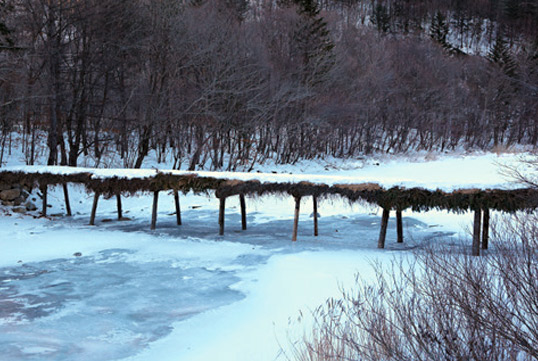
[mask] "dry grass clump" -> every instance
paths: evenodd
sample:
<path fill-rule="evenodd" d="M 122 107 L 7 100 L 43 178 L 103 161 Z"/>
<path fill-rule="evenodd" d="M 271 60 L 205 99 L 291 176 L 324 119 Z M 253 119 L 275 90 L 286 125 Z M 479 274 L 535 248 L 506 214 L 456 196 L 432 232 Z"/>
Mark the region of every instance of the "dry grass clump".
<path fill-rule="evenodd" d="M 492 231 L 492 246 L 485 257 L 474 257 L 458 248 L 442 248 L 438 246 L 420 251 L 413 257 L 394 261 L 389 265 L 375 267 L 376 275 L 374 283 L 359 279 L 356 289 L 344 291 L 341 299 L 330 300 L 314 313 L 315 324 L 310 333 L 292 347 L 292 360 L 304 361 L 364 360 L 368 361 L 437 360 L 472 360 L 481 361 L 538 360 L 538 247 L 538 213 L 509 216 L 495 222 Z"/>
<path fill-rule="evenodd" d="M 346 189 L 351 191 L 354 192 L 375 191 L 381 190 L 383 189 L 379 184 L 368 182 L 370 183 L 350 184 L 335 184 L 334 187 L 342 189 Z"/>
<path fill-rule="evenodd" d="M 476 188 L 471 188 L 469 189 L 458 189 L 452 192 L 454 194 L 461 194 L 468 195 L 480 193 L 483 190 Z"/>

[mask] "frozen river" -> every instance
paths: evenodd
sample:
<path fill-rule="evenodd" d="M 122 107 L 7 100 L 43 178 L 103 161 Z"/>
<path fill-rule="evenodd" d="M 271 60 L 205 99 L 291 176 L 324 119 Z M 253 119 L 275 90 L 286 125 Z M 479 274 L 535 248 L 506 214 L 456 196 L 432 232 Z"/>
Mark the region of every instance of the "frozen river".
<path fill-rule="evenodd" d="M 219 323 L 222 306 L 237 308 L 237 323 L 257 328 L 261 320 L 269 322 L 293 316 L 310 303 L 300 299 L 307 296 L 314 301 L 322 302 L 332 294 L 324 294 L 328 284 L 337 285 L 342 279 L 368 266 L 361 258 L 364 254 L 371 259 L 405 250 L 446 233 L 439 225 L 430 225 L 409 217 L 404 220 L 409 240 L 403 245 L 395 245 L 394 224 L 389 229 L 388 250 L 379 251 L 375 249 L 379 226 L 379 215 L 357 212 L 340 204 L 328 203 L 325 208 L 328 214 L 320 219 L 320 237 L 312 237 L 308 206 L 304 207 L 298 242 L 290 242 L 291 217 L 281 216 L 289 201 L 276 199 L 250 203 L 249 230 L 240 232 L 239 214 L 233 204 L 227 215 L 227 233 L 223 238 L 216 235 L 217 203 L 211 198 L 190 195 L 184 199 L 184 226 L 177 227 L 167 208 L 173 204 L 162 206 L 157 232 L 148 231 L 146 211 L 151 201 L 149 197 L 129 198 L 125 203 L 133 220 L 126 222 L 107 221 L 98 223 L 98 227 L 87 227 L 87 214 L 52 221 L 27 217 L 1 217 L 2 248 L 8 252 L 3 258 L 0 274 L 0 352 L 3 360 L 118 360 L 133 356 L 137 359 L 152 359 L 151 347 L 157 340 L 175 340 L 165 348 L 177 350 L 177 358 L 172 352 L 169 359 L 190 360 L 199 344 L 196 338 L 186 339 L 174 337 L 173 333 L 190 331 L 188 319 L 214 312 L 215 323 L 195 327 L 194 334 L 229 333 L 235 326 Z M 266 279 L 268 289 L 273 288 L 274 306 L 289 298 L 290 307 L 244 309 L 242 305 L 255 295 L 262 279 Z M 313 276 L 307 267 L 322 267 L 325 252 L 332 255 L 341 254 L 327 274 L 335 277 L 324 281 Z M 113 218 L 113 201 L 104 201 L 102 216 Z M 280 273 L 305 261 L 305 267 L 293 269 L 293 275 Z M 267 267 L 268 260 L 279 263 L 279 267 Z M 278 277 L 284 277 L 280 285 L 270 285 Z M 289 257 L 295 257 L 297 264 L 287 264 Z M 287 280 L 298 283 L 283 289 Z M 211 340 L 199 339 L 200 344 L 215 341 L 213 335 Z M 81 193 L 77 195 L 84 203 L 87 196 Z M 339 257 L 348 257 L 340 266 Z M 302 281 L 291 281 L 299 276 Z"/>
<path fill-rule="evenodd" d="M 249 229 L 242 232 L 237 197 L 227 199 L 226 234 L 218 237 L 218 200 L 213 196 L 182 195 L 183 226 L 176 227 L 172 197 L 163 194 L 159 200 L 159 214 L 156 231 L 149 230 L 152 200 L 150 196 L 124 198 L 124 215 L 132 219 L 124 222 L 115 221 L 115 200 L 100 200 L 96 227 L 87 226 L 92 197 L 74 186 L 71 192 L 74 217 L 54 217 L 50 220 L 17 215 L 0 216 L 0 359 L 4 361 L 118 360 L 141 361 L 240 361 L 285 359 L 281 352 L 302 332 L 293 321 L 299 315 L 306 315 L 330 297 L 340 297 L 342 288 L 353 287 L 356 273 L 368 279 L 373 261 L 389 262 L 395 256 L 411 254 L 410 250 L 432 242 L 457 243 L 464 238 L 471 217 L 467 214 L 457 215 L 440 212 L 416 213 L 404 212 L 405 244 L 395 244 L 394 219 L 390 220 L 385 251 L 376 249 L 380 223 L 380 209 L 366 205 L 351 205 L 339 199 L 325 200 L 320 203 L 319 237 L 312 237 L 312 199 L 304 198 L 301 207 L 298 242 L 291 242 L 294 203 L 292 197 L 268 197 L 247 199 Z M 51 214 L 63 214 L 61 190 L 50 191 Z"/>
<path fill-rule="evenodd" d="M 143 261 L 133 259 L 137 252 L 129 249 L 106 249 L 93 255 L 22 264 L 18 267 L 8 267 L 0 270 L 0 317 L 3 321 L 0 327 L 0 351 L 4 360 L 115 360 L 134 354 L 151 342 L 170 334 L 173 322 L 178 322 L 197 313 L 239 300 L 245 296 L 229 287 L 240 280 L 234 272 L 189 265 L 189 261 L 177 258 Z"/>

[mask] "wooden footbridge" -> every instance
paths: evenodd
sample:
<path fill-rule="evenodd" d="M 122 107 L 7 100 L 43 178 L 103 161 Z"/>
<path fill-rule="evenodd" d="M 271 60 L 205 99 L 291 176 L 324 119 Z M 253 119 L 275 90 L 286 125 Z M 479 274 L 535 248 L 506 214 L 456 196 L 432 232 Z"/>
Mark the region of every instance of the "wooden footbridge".
<path fill-rule="evenodd" d="M 243 231 L 247 228 L 247 214 L 245 196 L 282 195 L 292 196 L 295 201 L 294 221 L 291 240 L 296 241 L 297 237 L 301 198 L 311 197 L 313 202 L 313 210 L 314 235 L 318 236 L 318 200 L 323 198 L 342 197 L 351 202 L 365 201 L 383 208 L 378 248 L 384 248 L 388 222 L 391 210 L 396 214 L 397 242 L 403 242 L 402 211 L 409 209 L 418 212 L 434 209 L 456 212 L 474 211 L 474 229 L 472 247 L 472 254 L 480 255 L 480 249 L 488 249 L 489 216 L 492 210 L 511 213 L 522 210 L 530 211 L 538 208 L 538 190 L 533 188 L 494 189 L 463 188 L 450 191 L 417 187 L 407 188 L 401 185 L 385 188 L 378 184 L 355 177 L 320 176 L 247 173 L 163 171 L 153 170 L 98 169 L 59 167 L 26 167 L 19 169 L 0 171 L 0 183 L 21 184 L 40 189 L 43 195 L 42 215 L 47 215 L 47 191 L 49 186 L 62 186 L 64 191 L 66 211 L 71 216 L 68 188 L 68 184 L 79 184 L 94 194 L 89 224 L 94 225 L 100 197 L 110 198 L 116 197 L 118 218 L 122 219 L 122 208 L 121 195 L 142 192 L 149 192 L 153 194 L 151 229 L 156 228 L 159 193 L 163 191 L 172 191 L 176 210 L 177 224 L 182 225 L 179 192 L 187 193 L 191 190 L 195 193 L 213 192 L 219 200 L 219 234 L 224 235 L 226 199 L 233 196 L 239 196 Z"/>

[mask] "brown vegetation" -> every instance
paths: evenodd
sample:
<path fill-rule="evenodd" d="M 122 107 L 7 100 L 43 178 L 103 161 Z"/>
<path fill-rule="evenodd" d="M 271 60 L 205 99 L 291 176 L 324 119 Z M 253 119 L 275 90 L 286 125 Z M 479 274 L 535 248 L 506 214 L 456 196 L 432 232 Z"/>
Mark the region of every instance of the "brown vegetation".
<path fill-rule="evenodd" d="M 82 156 L 93 159 L 98 167 L 111 153 L 120 156 L 124 167 L 140 167 L 150 152 L 154 152 L 158 161 L 173 159 L 175 169 L 186 163 L 191 171 L 207 165 L 214 169 L 249 169 L 269 158 L 281 164 L 325 156 L 350 157 L 373 152 L 405 152 L 412 149 L 442 151 L 460 147 L 485 149 L 516 144 L 538 145 L 538 123 L 536 119 L 536 20 L 530 2 L 504 1 L 339 1 L 279 1 L 211 0 L 195 1 L 91 0 L 77 1 L 39 0 L 6 0 L 0 4 L 0 164 L 12 147 L 20 146 L 28 164 L 32 164 L 46 141 L 48 163 L 76 166 Z M 450 51 L 426 34 L 436 14 L 443 13 L 448 33 L 441 37 L 457 39 Z M 480 49 L 484 47 L 498 50 L 488 61 L 482 56 L 455 56 L 454 47 Z M 22 144 L 12 142 L 13 133 L 21 135 Z M 504 9 L 505 2 L 516 6 Z M 7 37 L 11 46 L 3 46 Z"/>
<path fill-rule="evenodd" d="M 410 208 L 416 211 L 424 211 L 432 209 L 440 209 L 458 212 L 480 209 L 489 209 L 512 213 L 521 210 L 532 210 L 538 208 L 538 191 L 534 188 L 526 188 L 510 190 L 489 190 L 471 189 L 448 192 L 418 188 L 406 188 L 396 187 L 385 189 L 376 184 L 370 183 L 329 186 L 325 184 L 319 184 L 308 182 L 293 183 L 289 182 L 261 182 L 257 180 L 242 181 L 211 177 L 204 177 L 194 174 L 176 175 L 159 171 L 155 176 L 143 178 L 128 178 L 112 177 L 100 178 L 90 173 L 61 174 L 1 171 L 0 182 L 8 184 L 23 184 L 32 187 L 41 187 L 49 185 L 61 185 L 69 183 L 83 184 L 89 191 L 96 192 L 106 197 L 113 197 L 120 193 L 152 192 L 170 190 L 186 192 L 192 191 L 196 193 L 214 191 L 218 198 L 224 198 L 235 195 L 247 195 L 288 194 L 296 198 L 314 196 L 318 198 L 339 196 L 347 199 L 351 202 L 364 201 L 378 205 L 385 209 L 403 210 Z"/>
<path fill-rule="evenodd" d="M 293 359 L 300 361 L 330 361 L 353 360 L 375 361 L 430 360 L 473 360 L 477 361 L 538 360 L 538 282 L 536 276 L 538 269 L 538 216 L 519 214 L 498 220 L 492 229 L 492 247 L 486 257 L 473 257 L 469 254 L 438 246 L 419 251 L 415 257 L 394 262 L 390 265 L 377 265 L 375 281 L 358 278 L 356 290 L 346 290 L 341 300 L 331 299 L 314 313 L 315 323 L 311 333 L 306 334 L 305 339 L 294 345 Z"/>

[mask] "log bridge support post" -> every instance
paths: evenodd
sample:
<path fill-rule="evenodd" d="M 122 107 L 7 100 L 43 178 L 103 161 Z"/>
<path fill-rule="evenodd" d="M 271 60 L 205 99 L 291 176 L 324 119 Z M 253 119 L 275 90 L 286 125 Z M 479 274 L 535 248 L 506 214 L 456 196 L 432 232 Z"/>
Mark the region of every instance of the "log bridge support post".
<path fill-rule="evenodd" d="M 67 183 L 63 183 L 62 185 L 63 189 L 65 204 L 66 208 L 66 212 L 67 216 L 72 216 L 72 212 L 70 204 L 68 189 Z"/>
<path fill-rule="evenodd" d="M 223 197 L 219 198 L 219 215 L 218 219 L 219 227 L 219 235 L 224 235 L 225 219 L 225 205 L 226 197 Z"/>
<path fill-rule="evenodd" d="M 386 235 L 388 224 L 390 213 L 390 209 L 384 207 L 383 211 L 381 223 L 381 228 L 379 237 L 378 242 L 378 248 L 382 249 L 385 247 L 385 243 Z"/>
<path fill-rule="evenodd" d="M 381 225 L 379 237 L 378 242 L 378 248 L 382 249 L 385 248 L 386 235 L 390 216 L 390 208 L 383 208 L 383 211 L 381 221 Z M 397 239 L 397 243 L 403 243 L 404 241 L 403 228 L 403 224 L 402 211 L 398 208 L 396 211 L 396 221 Z"/>
<path fill-rule="evenodd" d="M 97 210 L 98 201 L 100 194 L 100 193 L 96 191 L 94 195 L 94 198 L 91 212 L 89 225 L 95 225 L 96 212 Z"/>
<path fill-rule="evenodd" d="M 478 256 L 480 255 L 480 251 L 481 221 L 481 217 L 482 213 L 480 208 L 474 210 L 474 223 L 473 232 L 472 251 L 472 255 L 474 256 Z"/>
<path fill-rule="evenodd" d="M 313 198 L 313 212 L 314 230 L 314 236 L 318 237 L 318 203 L 317 196 L 314 195 Z"/>
<path fill-rule="evenodd" d="M 295 206 L 294 219 L 292 237 L 292 241 L 296 241 L 297 239 L 298 227 L 300 208 L 301 196 L 296 196 L 294 197 L 295 201 Z"/>
<path fill-rule="evenodd" d="M 121 193 L 118 192 L 116 195 L 117 210 L 117 214 L 118 220 L 122 220 L 123 216 L 122 207 Z"/>
<path fill-rule="evenodd" d="M 404 239 L 403 234 L 403 230 L 402 211 L 400 210 L 396 210 L 396 214 L 397 232 L 397 243 L 403 243 Z"/>
<path fill-rule="evenodd" d="M 240 200 L 241 218 L 242 226 L 242 230 L 247 230 L 247 223 L 246 204 L 245 195 L 241 193 L 239 196 Z"/>
<path fill-rule="evenodd" d="M 42 216 L 47 216 L 47 196 L 48 188 L 47 184 L 42 184 L 44 185 L 40 185 L 40 189 L 42 193 Z"/>
<path fill-rule="evenodd" d="M 174 201 L 176 213 L 176 219 L 177 225 L 182 225 L 181 212 L 180 206 L 179 195 L 178 190 L 174 190 L 173 193 L 174 197 Z"/>
<path fill-rule="evenodd" d="M 488 249 L 489 237 L 489 230 L 490 216 L 490 212 L 488 208 L 483 209 L 483 223 L 482 244 L 482 249 L 484 250 Z"/>
<path fill-rule="evenodd" d="M 150 229 L 155 231 L 156 227 L 157 215 L 158 205 L 158 201 L 159 191 L 154 191 L 153 193 L 154 197 L 153 197 L 152 216 Z"/>

